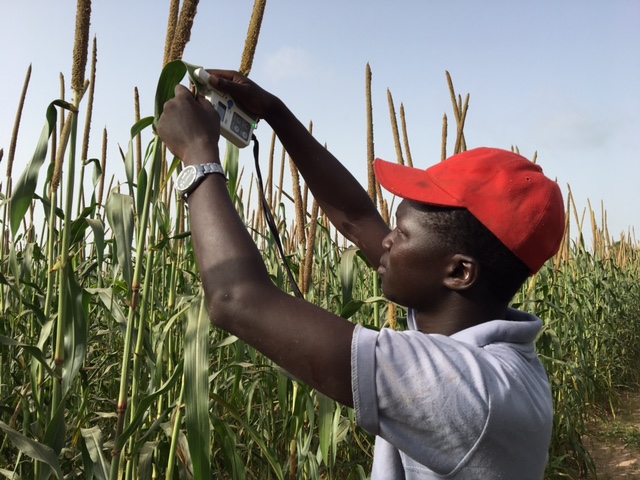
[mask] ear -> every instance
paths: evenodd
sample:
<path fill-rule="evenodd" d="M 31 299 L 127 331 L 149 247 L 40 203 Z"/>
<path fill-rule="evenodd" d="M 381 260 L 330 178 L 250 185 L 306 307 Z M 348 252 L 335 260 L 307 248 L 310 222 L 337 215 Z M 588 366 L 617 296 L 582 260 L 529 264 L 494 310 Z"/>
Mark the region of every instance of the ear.
<path fill-rule="evenodd" d="M 472 256 L 461 254 L 454 254 L 451 258 L 447 271 L 447 275 L 444 279 L 444 285 L 449 289 L 457 291 L 466 290 L 473 286 L 478 280 L 480 273 L 480 266 L 477 260 Z"/>

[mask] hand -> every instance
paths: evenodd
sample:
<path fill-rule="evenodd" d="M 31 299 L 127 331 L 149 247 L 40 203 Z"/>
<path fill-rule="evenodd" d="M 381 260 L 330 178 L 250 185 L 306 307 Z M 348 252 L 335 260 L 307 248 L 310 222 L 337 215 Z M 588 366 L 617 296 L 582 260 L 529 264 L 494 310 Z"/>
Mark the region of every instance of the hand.
<path fill-rule="evenodd" d="M 245 109 L 261 118 L 268 120 L 268 116 L 272 112 L 278 101 L 277 97 L 268 92 L 246 77 L 235 71 L 219 70 L 206 70 L 210 75 L 209 81 L 212 86 L 217 89 L 232 96 Z"/>
<path fill-rule="evenodd" d="M 175 97 L 166 103 L 159 121 L 157 129 L 158 134 L 170 151 L 187 165 L 199 163 L 219 162 L 218 144 L 220 128 L 220 118 L 217 112 L 210 102 L 200 95 L 195 96 L 185 87 L 179 84 L 175 89 Z"/>

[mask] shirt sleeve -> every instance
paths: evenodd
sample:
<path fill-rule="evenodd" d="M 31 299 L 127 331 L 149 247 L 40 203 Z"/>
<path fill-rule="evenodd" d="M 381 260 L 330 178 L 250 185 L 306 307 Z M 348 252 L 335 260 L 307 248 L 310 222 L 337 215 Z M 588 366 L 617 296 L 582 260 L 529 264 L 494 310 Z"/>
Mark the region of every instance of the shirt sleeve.
<path fill-rule="evenodd" d="M 357 326 L 353 336 L 352 351 L 352 378 L 354 405 L 357 424 L 367 431 L 384 439 L 417 462 L 440 474 L 450 473 L 462 464 L 478 444 L 488 423 L 491 408 L 482 359 L 481 349 L 441 335 L 427 335 L 414 331 L 398 332 L 385 328 L 379 332 Z"/>

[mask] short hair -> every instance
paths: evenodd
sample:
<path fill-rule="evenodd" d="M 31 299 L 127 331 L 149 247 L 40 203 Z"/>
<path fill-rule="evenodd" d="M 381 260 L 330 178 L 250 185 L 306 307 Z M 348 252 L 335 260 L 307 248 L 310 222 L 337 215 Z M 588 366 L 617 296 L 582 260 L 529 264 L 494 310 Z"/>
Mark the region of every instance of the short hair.
<path fill-rule="evenodd" d="M 426 221 L 432 231 L 436 234 L 457 253 L 462 253 L 472 256 L 479 262 L 481 269 L 481 276 L 487 284 L 490 292 L 497 301 L 509 302 L 515 295 L 530 275 L 530 269 L 470 212 L 464 208 L 439 207 L 422 204 L 418 204 L 420 209 L 434 214 L 425 216 Z"/>

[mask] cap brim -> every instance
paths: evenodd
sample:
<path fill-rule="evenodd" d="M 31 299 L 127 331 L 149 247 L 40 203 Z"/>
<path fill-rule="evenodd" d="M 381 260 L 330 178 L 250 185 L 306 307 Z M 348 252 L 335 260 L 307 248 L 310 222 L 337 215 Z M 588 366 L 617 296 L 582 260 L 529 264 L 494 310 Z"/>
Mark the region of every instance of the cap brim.
<path fill-rule="evenodd" d="M 423 170 L 390 162 L 377 158 L 374 163 L 374 169 L 377 180 L 389 192 L 402 198 L 430 205 L 446 207 L 453 207 L 457 208 L 464 207 L 461 201 L 440 188 L 430 177 L 428 170 Z"/>

